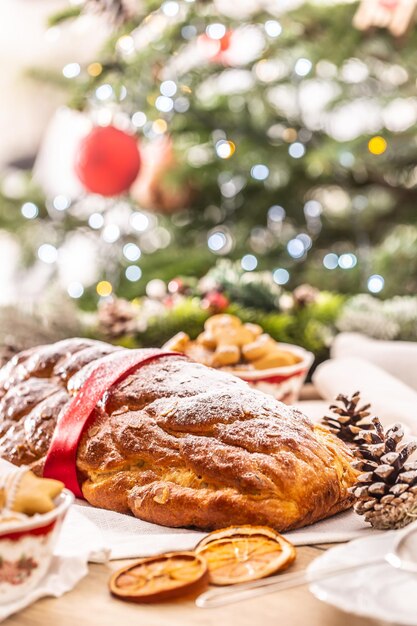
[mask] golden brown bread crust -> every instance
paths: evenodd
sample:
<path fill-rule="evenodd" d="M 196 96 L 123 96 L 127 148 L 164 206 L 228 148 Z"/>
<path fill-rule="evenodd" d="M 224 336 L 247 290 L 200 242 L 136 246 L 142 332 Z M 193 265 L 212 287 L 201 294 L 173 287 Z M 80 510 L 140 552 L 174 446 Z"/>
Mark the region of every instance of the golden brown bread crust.
<path fill-rule="evenodd" d="M 112 388 L 97 406 L 91 426 L 84 432 L 78 452 L 77 467 L 84 495 L 92 505 L 132 514 L 144 520 L 168 526 L 193 526 L 205 529 L 214 529 L 233 524 L 266 524 L 281 531 L 306 525 L 350 507 L 348 489 L 353 483 L 356 475 L 350 464 L 351 457 L 348 449 L 324 428 L 315 426 L 298 411 L 254 390 L 238 378 L 179 357 L 161 357 L 147 364 Z M 0 455 L 16 464 L 29 464 L 40 474 L 58 415 L 94 367 L 96 359 L 119 348 L 104 343 L 81 339 L 72 339 L 22 352 L 0 370 Z"/>

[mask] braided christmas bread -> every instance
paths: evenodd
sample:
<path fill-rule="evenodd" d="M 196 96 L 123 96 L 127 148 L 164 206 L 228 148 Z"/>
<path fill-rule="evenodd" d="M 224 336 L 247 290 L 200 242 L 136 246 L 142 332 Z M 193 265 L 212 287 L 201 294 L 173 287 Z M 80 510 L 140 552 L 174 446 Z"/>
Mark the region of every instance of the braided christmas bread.
<path fill-rule="evenodd" d="M 205 529 L 214 529 L 233 524 L 266 524 L 280 531 L 301 527 L 348 508 L 352 504 L 348 489 L 355 481 L 356 473 L 350 466 L 351 455 L 347 447 L 324 427 L 315 425 L 299 411 L 253 389 L 232 375 L 203 366 L 178 355 L 162 357 L 145 364 L 106 392 L 84 431 L 78 448 L 76 466 L 83 495 L 92 505 L 134 515 L 143 520 L 173 527 L 189 526 Z M 47 346 L 37 347 L 18 354 L 0 370 L 0 456 L 18 465 L 25 464 L 41 475 L 57 420 L 102 357 L 121 348 L 86 339 L 70 339 Z"/>

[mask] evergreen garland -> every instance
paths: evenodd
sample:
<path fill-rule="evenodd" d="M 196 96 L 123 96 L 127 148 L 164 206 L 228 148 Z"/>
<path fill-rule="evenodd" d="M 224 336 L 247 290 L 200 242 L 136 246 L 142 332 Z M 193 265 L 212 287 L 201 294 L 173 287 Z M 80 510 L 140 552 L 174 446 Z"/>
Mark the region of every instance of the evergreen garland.
<path fill-rule="evenodd" d="M 413 341 L 417 341 L 417 296 L 399 296 L 383 301 L 369 295 L 361 294 L 350 299 L 345 306 L 337 323 L 338 330 L 348 332 L 359 332 L 376 339 Z"/>
<path fill-rule="evenodd" d="M 238 303 L 246 307 L 253 307 L 261 310 L 268 311 L 279 308 L 279 299 L 282 294 L 282 290 L 273 280 L 271 272 L 248 272 L 244 271 L 239 263 L 234 263 L 224 260 L 217 263 L 206 275 L 206 279 L 214 281 L 219 289 L 224 290 L 227 294 L 231 301 Z"/>

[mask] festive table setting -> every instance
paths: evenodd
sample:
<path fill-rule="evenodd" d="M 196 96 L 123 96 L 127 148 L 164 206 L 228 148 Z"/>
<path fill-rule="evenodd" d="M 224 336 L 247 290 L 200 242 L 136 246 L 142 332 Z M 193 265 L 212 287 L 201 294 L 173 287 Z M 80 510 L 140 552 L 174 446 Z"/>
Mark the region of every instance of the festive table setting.
<path fill-rule="evenodd" d="M 38 143 L 21 155 L 10 145 L 0 149 L 0 621 L 12 625 L 145 623 L 150 626 L 240 624 L 332 626 L 417 625 L 417 226 L 415 222 L 417 167 L 417 110 L 415 61 L 417 0 L 162 0 L 58 0 L 57 11 L 42 28 L 42 67 L 28 67 L 23 82 L 60 90 L 63 105 L 41 116 L 26 98 Z M 18 32 L 19 54 L 31 57 L 30 44 Z"/>
<path fill-rule="evenodd" d="M 265 612 L 265 620 L 274 606 L 292 614 L 292 598 L 299 596 L 315 603 L 313 596 L 331 606 L 314 613 L 314 618 L 346 620 L 337 609 L 362 617 L 402 624 L 415 624 L 413 593 L 417 535 L 414 531 L 416 469 L 411 457 L 417 448 L 415 412 L 416 390 L 385 370 L 384 360 L 389 350 L 391 368 L 397 349 L 400 361 L 408 348 L 411 359 L 415 354 L 415 346 L 373 340 L 372 363 L 362 355 L 370 340 L 361 335 L 340 334 L 332 347 L 332 358 L 317 367 L 309 384 L 301 388 L 301 398 L 288 396 L 285 378 L 301 375 L 291 364 L 257 370 L 269 384 L 259 392 L 259 380 L 250 381 L 248 356 L 262 358 L 269 367 L 272 359 L 303 361 L 296 346 L 274 342 L 268 335 L 226 313 L 211 316 L 203 332 L 194 343 L 184 334 L 172 338 L 162 350 L 126 350 L 88 340 L 65 340 L 59 344 L 31 349 L 14 357 L 0 372 L 3 420 L 14 422 L 23 411 L 28 449 L 8 430 L 9 444 L 4 436 L 0 472 L 4 496 L 0 545 L 2 550 L 1 619 L 17 613 L 16 620 L 56 619 L 65 624 L 64 602 L 75 596 L 81 619 L 93 593 L 110 605 L 107 620 L 129 618 L 133 609 L 125 601 L 137 603 L 133 610 L 160 617 L 160 608 L 172 603 L 173 616 L 188 620 L 192 609 L 201 623 L 211 623 L 219 609 L 250 616 L 252 610 Z M 80 470 L 79 449 L 84 449 L 83 468 L 89 458 L 107 466 L 113 453 L 99 440 L 98 454 L 106 454 L 101 462 L 89 452 L 88 437 L 95 438 L 108 405 L 115 404 L 117 417 L 117 389 L 127 399 L 132 397 L 127 385 L 146 377 L 146 367 L 175 399 L 176 368 L 184 372 L 183 385 L 194 379 L 210 390 L 203 375 L 223 370 L 217 384 L 231 390 L 236 383 L 241 395 L 264 402 L 272 412 L 277 395 L 292 401 L 292 414 L 278 402 L 283 421 L 295 419 L 301 429 L 305 427 L 303 412 L 316 424 L 315 432 L 333 433 L 330 449 L 344 465 L 347 451 L 349 460 L 342 472 L 352 472 L 347 505 L 336 496 L 333 514 L 316 502 L 323 497 L 318 491 L 310 504 L 309 522 L 293 520 L 282 508 L 282 519 L 264 524 L 269 509 L 253 513 L 243 502 L 243 512 L 230 502 L 225 514 L 231 523 L 223 523 L 221 500 L 206 511 L 179 512 L 173 499 L 185 496 L 169 490 L 186 482 L 170 470 L 170 482 L 151 483 L 154 478 L 134 479 L 145 486 L 149 479 L 155 505 L 130 504 L 135 517 L 125 514 L 115 500 L 101 499 L 120 493 L 120 478 L 103 488 L 100 483 L 113 473 L 108 468 L 94 488 L 94 470 Z M 42 385 L 59 371 L 65 387 L 74 391 L 48 438 L 50 442 L 46 458 L 34 460 L 35 447 L 44 448 L 42 422 L 53 414 L 54 404 L 42 399 Z M 132 412 L 128 429 L 133 429 L 136 419 L 146 441 L 138 446 L 155 454 L 163 442 Z M 179 417 L 181 432 L 205 423 L 205 412 L 213 412 L 216 393 L 208 392 L 201 417 Z M 186 572 L 172 588 L 164 582 L 161 566 Z M 274 426 L 261 421 L 251 436 L 257 438 L 259 427 L 264 431 Z M 173 513 L 160 517 L 160 507 L 173 507 Z M 152 398 L 155 388 L 148 377 L 146 392 Z M 86 471 L 90 477 L 87 489 L 79 479 Z M 166 401 L 169 415 L 182 410 Z M 333 438 L 344 442 L 340 453 L 334 447 Z M 210 360 L 216 371 L 196 363 Z M 35 602 L 46 595 L 60 600 Z M 227 475 L 231 470 L 222 460 L 220 466 Z M 172 367 L 167 382 L 163 383 L 166 368 Z M 146 568 L 145 579 L 133 569 Z M 203 464 L 198 471 L 209 472 L 210 464 Z M 285 532 L 285 525 L 302 527 Z M 359 381 L 364 392 L 354 391 Z M 223 410 L 231 400 L 223 398 Z M 243 372 L 247 382 L 238 382 Z M 129 409 L 123 403 L 121 416 Z M 284 529 L 280 535 L 273 527 Z"/>

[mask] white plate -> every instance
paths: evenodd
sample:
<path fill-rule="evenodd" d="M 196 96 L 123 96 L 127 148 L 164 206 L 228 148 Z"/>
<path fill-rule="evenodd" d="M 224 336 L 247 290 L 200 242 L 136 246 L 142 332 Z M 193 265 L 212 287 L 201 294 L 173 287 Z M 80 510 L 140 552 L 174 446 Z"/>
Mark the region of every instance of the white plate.
<path fill-rule="evenodd" d="M 382 564 L 355 570 L 351 573 L 338 575 L 323 581 L 310 584 L 310 589 L 317 598 L 346 612 L 361 616 L 407 626 L 417 626 L 417 575 L 412 574 L 395 569 L 387 564 Z M 385 554 L 390 551 L 396 535 L 395 532 L 383 532 L 375 536 L 359 539 L 329 550 L 311 564 L 308 572 L 315 572 L 324 567 L 346 564 L 359 563 L 372 557 Z"/>

